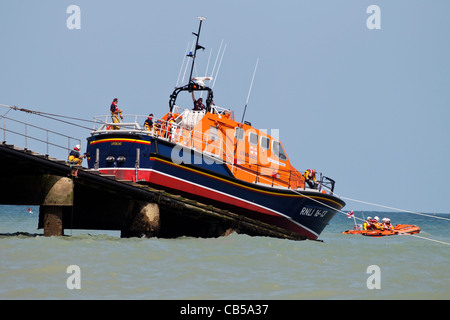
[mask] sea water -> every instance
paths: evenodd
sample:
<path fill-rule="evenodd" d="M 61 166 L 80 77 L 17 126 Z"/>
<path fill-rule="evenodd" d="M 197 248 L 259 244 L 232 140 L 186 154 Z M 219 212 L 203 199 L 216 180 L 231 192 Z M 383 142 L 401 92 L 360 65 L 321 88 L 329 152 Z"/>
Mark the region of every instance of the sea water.
<path fill-rule="evenodd" d="M 184 237 L 173 239 L 120 238 L 120 233 L 115 231 L 65 230 L 64 237 L 43 237 L 43 230 L 37 230 L 39 207 L 15 206 L 0 206 L 0 299 L 121 299 L 208 300 L 213 299 L 256 300 L 331 299 L 450 299 L 450 221 L 404 213 L 382 212 L 355 212 L 357 217 L 368 216 L 390 217 L 392 224 L 401 223 L 418 225 L 423 231 L 418 235 L 427 239 L 403 235 L 376 238 L 342 234 L 344 230 L 353 228 L 353 220 L 342 214 L 335 216 L 319 238 L 324 241 L 295 241 L 264 237 L 253 237 L 238 234 L 217 238 L 202 238 Z M 437 215 L 450 218 L 450 213 Z"/>

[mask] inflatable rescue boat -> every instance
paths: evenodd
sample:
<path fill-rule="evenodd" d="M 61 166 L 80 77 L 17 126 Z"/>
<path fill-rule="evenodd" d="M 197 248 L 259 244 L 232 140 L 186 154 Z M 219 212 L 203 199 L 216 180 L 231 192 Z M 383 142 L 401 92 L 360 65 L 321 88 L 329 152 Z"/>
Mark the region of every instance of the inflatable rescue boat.
<path fill-rule="evenodd" d="M 388 236 L 400 234 L 416 234 L 420 232 L 420 228 L 418 226 L 412 225 L 402 224 L 398 224 L 393 228 L 395 229 L 375 230 L 362 230 L 356 229 L 343 231 L 342 233 L 347 234 L 359 234 L 365 236 L 380 237 L 384 236 Z"/>

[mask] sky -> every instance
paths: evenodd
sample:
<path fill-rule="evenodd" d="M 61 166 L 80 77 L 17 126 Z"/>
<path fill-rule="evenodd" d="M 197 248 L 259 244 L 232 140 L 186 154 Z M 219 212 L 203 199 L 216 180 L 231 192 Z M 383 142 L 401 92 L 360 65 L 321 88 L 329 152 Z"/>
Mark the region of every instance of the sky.
<path fill-rule="evenodd" d="M 0 8 L 0 104 L 92 120 L 94 116 L 107 115 L 113 98 L 119 98 L 119 107 L 129 114 L 163 116 L 168 110 L 169 97 L 177 83 L 186 49 L 198 27 L 198 16 L 205 16 L 199 42 L 206 50 L 197 52 L 196 75 L 204 76 L 208 65 L 210 71 L 222 43 L 223 59 L 214 84 L 214 102 L 220 106 L 233 109 L 237 119 L 241 119 L 257 59 L 258 65 L 245 116 L 257 129 L 277 129 L 292 164 L 301 172 L 311 167 L 336 181 L 335 192 L 342 197 L 418 212 L 450 213 L 449 195 L 450 171 L 450 110 L 450 44 L 449 1 L 443 0 L 369 0 L 288 0 L 273 1 L 261 0 L 194 1 L 114 0 L 78 1 L 74 0 L 1 0 Z M 7 116 L 77 137 L 85 147 L 89 129 L 64 125 L 53 120 L 12 110 Z M 378 207 L 347 200 L 346 210 L 383 210 Z M 23 146 L 24 139 L 7 134 L 7 142 Z M 65 158 L 66 152 L 51 149 L 50 156 Z M 72 4 L 80 8 L 79 15 L 68 9 Z M 0 107 L 0 118 L 9 110 Z M 374 4 L 379 11 L 369 10 Z"/>

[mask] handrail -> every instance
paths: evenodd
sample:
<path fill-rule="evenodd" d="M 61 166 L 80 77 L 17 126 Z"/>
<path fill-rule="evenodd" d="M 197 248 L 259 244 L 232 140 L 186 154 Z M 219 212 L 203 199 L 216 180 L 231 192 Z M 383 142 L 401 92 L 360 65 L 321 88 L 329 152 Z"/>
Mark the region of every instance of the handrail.
<path fill-rule="evenodd" d="M 3 117 L 3 141 L 7 142 L 6 141 L 6 132 L 8 132 L 21 136 L 25 137 L 25 148 L 28 149 L 28 139 L 44 143 L 46 144 L 46 154 L 49 155 L 49 146 L 53 146 L 69 151 L 71 150 L 71 140 L 75 141 L 81 145 L 81 140 L 77 138 L 73 137 L 54 131 L 34 125 L 18 120 L 11 118 L 7 117 Z M 6 128 L 6 123 L 5 119 L 14 122 L 19 123 L 24 125 L 24 133 L 20 132 L 9 129 Z M 50 141 L 49 138 L 49 133 L 63 137 L 68 139 L 68 147 Z M 28 134 L 28 127 L 36 128 L 45 132 L 46 134 L 46 138 L 45 140 Z"/>
<path fill-rule="evenodd" d="M 114 123 L 113 122 L 111 116 L 112 115 L 100 115 L 102 116 L 97 116 L 93 117 L 94 119 L 94 126 L 93 130 L 98 130 L 97 123 L 99 123 L 101 127 L 105 125 L 111 125 L 113 124 L 117 126 L 119 126 L 124 122 Z M 141 118 L 145 119 L 149 116 L 142 115 L 130 114 L 125 114 L 122 116 L 129 118 L 134 118 L 134 123 L 138 123 L 138 119 Z M 112 121 L 108 121 L 108 117 L 110 120 Z M 131 122 L 132 121 L 128 122 L 131 123 Z"/>

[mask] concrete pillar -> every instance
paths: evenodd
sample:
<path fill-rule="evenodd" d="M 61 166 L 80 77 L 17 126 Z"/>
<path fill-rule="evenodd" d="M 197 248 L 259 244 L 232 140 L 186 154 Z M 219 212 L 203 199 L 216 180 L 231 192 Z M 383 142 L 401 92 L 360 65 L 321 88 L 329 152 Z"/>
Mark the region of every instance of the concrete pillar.
<path fill-rule="evenodd" d="M 63 221 L 63 207 L 57 206 L 40 206 L 40 213 L 44 218 L 43 226 L 44 230 L 44 236 L 48 237 L 53 236 L 64 236 Z"/>
<path fill-rule="evenodd" d="M 63 221 L 63 214 L 66 209 L 73 206 L 73 183 L 72 179 L 65 177 L 49 176 L 45 178 L 44 188 L 46 193 L 43 201 L 40 207 L 40 220 L 43 221 L 44 236 L 64 236 Z"/>
<path fill-rule="evenodd" d="M 127 221 L 124 227 L 121 231 L 121 237 L 146 237 L 148 238 L 158 236 L 160 228 L 160 212 L 158 204 L 152 203 L 133 203 L 132 208 L 129 213 Z"/>

